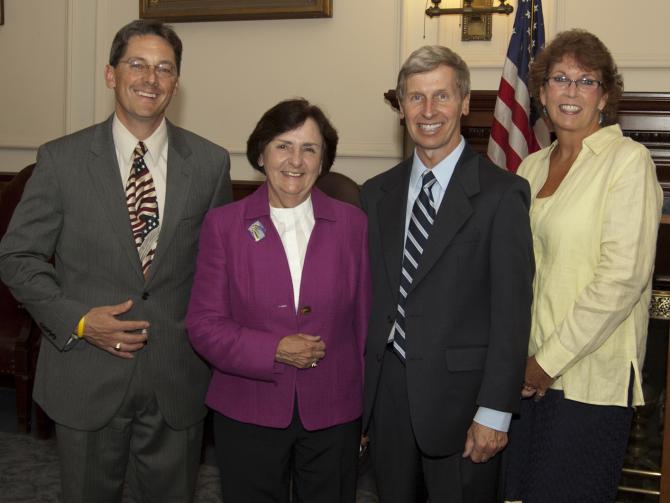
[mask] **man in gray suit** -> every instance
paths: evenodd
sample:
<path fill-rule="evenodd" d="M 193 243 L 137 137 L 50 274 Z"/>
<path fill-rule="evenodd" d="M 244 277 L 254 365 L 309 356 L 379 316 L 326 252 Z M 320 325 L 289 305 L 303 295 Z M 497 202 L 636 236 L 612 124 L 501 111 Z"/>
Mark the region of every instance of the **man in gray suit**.
<path fill-rule="evenodd" d="M 192 501 L 201 447 L 204 401 L 210 371 L 189 346 L 183 322 L 190 292 L 201 222 L 207 210 L 232 200 L 227 151 L 166 121 L 164 113 L 178 86 L 182 47 L 180 39 L 170 27 L 152 21 L 134 21 L 120 30 L 115 37 L 105 71 L 106 85 L 115 92 L 115 113 L 104 122 L 46 144 L 39 148 L 37 165 L 0 247 L 0 275 L 18 300 L 25 305 L 43 331 L 35 385 L 35 399 L 55 421 L 64 502 L 120 502 L 127 466 L 132 492 L 139 501 L 182 502 Z"/>

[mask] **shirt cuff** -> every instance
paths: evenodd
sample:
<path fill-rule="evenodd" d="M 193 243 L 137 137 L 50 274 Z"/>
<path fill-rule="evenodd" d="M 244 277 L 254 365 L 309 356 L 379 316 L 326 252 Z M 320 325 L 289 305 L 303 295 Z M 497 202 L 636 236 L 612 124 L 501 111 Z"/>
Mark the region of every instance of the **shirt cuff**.
<path fill-rule="evenodd" d="M 576 356 L 564 347 L 557 336 L 554 335 L 546 340 L 534 355 L 533 355 L 540 366 L 551 378 L 556 378 L 563 374 L 573 361 Z"/>
<path fill-rule="evenodd" d="M 480 406 L 474 418 L 474 421 L 482 425 L 501 432 L 508 432 L 512 414 L 513 413 L 499 411 L 485 407 Z"/>

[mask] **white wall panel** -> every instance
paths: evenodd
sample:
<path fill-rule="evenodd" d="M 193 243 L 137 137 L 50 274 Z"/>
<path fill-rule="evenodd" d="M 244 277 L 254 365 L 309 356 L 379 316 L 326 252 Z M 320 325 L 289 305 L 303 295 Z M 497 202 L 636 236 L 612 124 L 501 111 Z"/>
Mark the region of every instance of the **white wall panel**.
<path fill-rule="evenodd" d="M 64 134 L 65 126 L 66 37 L 67 0 L 21 0 L 17 1 L 5 1 L 5 24 L 0 27 L 0 149 L 17 148 L 32 149 L 49 139 Z"/>

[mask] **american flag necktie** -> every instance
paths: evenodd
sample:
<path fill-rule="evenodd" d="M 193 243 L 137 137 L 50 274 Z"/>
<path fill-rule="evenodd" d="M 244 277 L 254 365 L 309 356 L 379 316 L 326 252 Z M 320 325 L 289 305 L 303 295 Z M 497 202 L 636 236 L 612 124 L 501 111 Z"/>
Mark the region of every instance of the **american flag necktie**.
<path fill-rule="evenodd" d="M 143 273 L 146 279 L 156 248 L 160 230 L 159 213 L 156 192 L 152 176 L 148 169 L 144 159 L 147 149 L 143 142 L 139 142 L 134 151 L 133 162 L 126 185 L 126 197 L 132 231 L 141 261 Z"/>
<path fill-rule="evenodd" d="M 413 206 L 404 247 L 399 293 L 397 311 L 392 333 L 392 342 L 393 350 L 404 363 L 406 356 L 405 309 L 407 295 L 412 284 L 413 278 L 418 268 L 421 256 L 428 240 L 429 234 L 432 227 L 436 213 L 431 188 L 437 180 L 431 171 L 426 171 L 423 176 L 422 183 L 422 188 Z"/>

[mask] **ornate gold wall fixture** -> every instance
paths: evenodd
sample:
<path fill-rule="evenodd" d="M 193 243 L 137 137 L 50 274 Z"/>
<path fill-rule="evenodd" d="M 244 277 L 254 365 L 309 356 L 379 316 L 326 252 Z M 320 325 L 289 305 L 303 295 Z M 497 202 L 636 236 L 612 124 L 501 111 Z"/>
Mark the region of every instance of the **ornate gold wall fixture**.
<path fill-rule="evenodd" d="M 461 41 L 487 41 L 492 39 L 492 14 L 463 14 L 462 19 L 462 26 Z M 473 0 L 471 4 L 475 7 L 491 7 L 494 0 Z"/>

